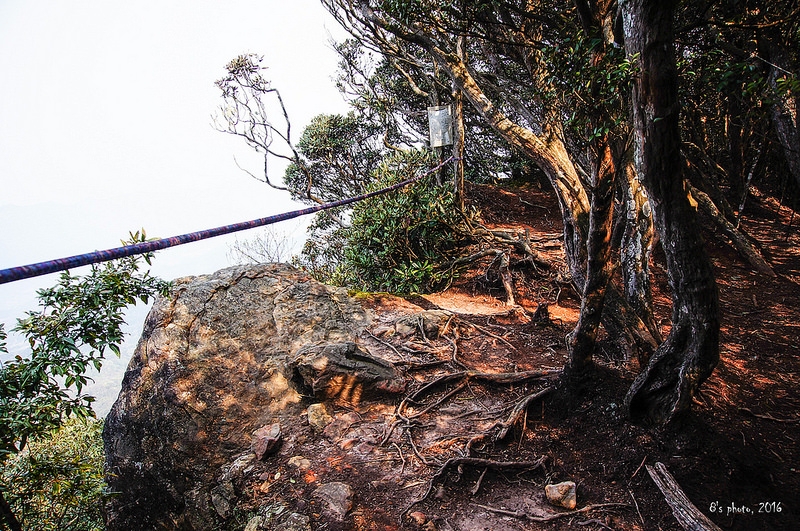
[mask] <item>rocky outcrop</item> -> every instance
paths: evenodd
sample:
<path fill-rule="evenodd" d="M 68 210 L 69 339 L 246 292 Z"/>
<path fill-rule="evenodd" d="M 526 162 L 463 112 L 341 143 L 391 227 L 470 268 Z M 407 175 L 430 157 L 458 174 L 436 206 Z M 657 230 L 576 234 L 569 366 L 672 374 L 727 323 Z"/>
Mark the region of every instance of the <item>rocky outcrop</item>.
<path fill-rule="evenodd" d="M 313 393 L 325 398 L 361 399 L 366 393 L 389 393 L 403 391 L 404 381 L 390 363 L 372 357 L 353 342 L 370 321 L 369 313 L 343 290 L 327 287 L 288 265 L 268 265 L 228 268 L 214 274 L 177 280 L 171 297 L 157 300 L 147 319 L 141 339 L 124 378 L 122 391 L 106 420 L 104 435 L 109 488 L 120 494 L 110 500 L 107 529 L 217 529 L 232 516 L 239 495 L 237 479 L 281 447 L 280 424 L 288 419 L 306 418 L 304 397 Z M 268 450 L 262 438 L 274 435 Z"/>

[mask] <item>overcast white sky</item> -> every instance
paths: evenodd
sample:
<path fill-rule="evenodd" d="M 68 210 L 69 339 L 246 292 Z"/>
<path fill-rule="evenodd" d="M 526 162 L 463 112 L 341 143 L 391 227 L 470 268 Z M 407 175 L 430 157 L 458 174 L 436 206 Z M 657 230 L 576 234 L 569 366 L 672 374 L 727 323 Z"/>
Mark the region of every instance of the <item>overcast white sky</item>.
<path fill-rule="evenodd" d="M 264 54 L 268 77 L 281 92 L 293 122 L 296 137 L 315 114 L 346 111 L 346 105 L 332 83 L 337 57 L 328 44 L 332 34 L 340 38 L 344 35 L 317 0 L 60 1 L 1 0 L 0 5 L 0 269 L 117 246 L 128 231 L 144 227 L 149 236 L 166 237 L 257 218 L 298 208 L 287 196 L 253 180 L 236 167 L 233 157 L 259 171 L 259 162 L 241 140 L 213 130 L 210 117 L 221 101 L 214 81 L 224 74 L 224 64 L 240 53 Z M 226 255 L 232 237 L 222 237 L 159 252 L 154 263 L 154 273 L 166 278 L 211 272 L 230 264 Z M 35 289 L 55 283 L 56 274 L 0 286 L 0 321 L 11 327 L 15 318 L 35 303 Z M 277 229 L 302 239 L 305 225 L 290 221 Z"/>

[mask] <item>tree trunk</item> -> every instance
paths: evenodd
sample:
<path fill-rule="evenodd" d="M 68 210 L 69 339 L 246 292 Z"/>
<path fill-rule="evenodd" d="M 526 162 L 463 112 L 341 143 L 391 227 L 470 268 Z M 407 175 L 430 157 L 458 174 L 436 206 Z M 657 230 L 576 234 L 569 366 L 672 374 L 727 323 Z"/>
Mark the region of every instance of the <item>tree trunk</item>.
<path fill-rule="evenodd" d="M 421 39 L 416 42 L 424 47 L 446 70 L 455 84 L 472 106 L 500 136 L 527 156 L 545 173 L 555 190 L 558 198 L 564 225 L 564 238 L 565 254 L 569 271 L 579 291 L 583 290 L 586 256 L 585 245 L 589 219 L 589 202 L 587 194 L 564 144 L 556 133 L 548 135 L 539 135 L 511 120 L 488 99 L 465 63 L 455 54 L 448 53 L 426 39 Z"/>
<path fill-rule="evenodd" d="M 8 527 L 12 531 L 22 531 L 22 526 L 5 498 L 1 488 L 0 490 L 0 515 Z"/>
<path fill-rule="evenodd" d="M 624 188 L 625 196 L 624 200 L 625 226 L 620 246 L 621 266 L 625 299 L 645 326 L 653 340 L 652 347 L 639 348 L 639 361 L 645 363 L 662 339 L 660 332 L 653 313 L 649 263 L 655 241 L 655 235 L 652 216 L 652 209 L 646 193 L 632 163 L 625 166 L 625 176 L 627 184 Z"/>
<path fill-rule="evenodd" d="M 673 18 L 676 0 L 627 0 L 619 3 L 623 10 L 626 48 L 629 54 L 639 54 L 641 70 L 633 91 L 633 122 L 635 134 L 635 160 L 652 205 L 654 221 L 665 253 L 670 284 L 672 289 L 672 327 L 669 335 L 652 356 L 647 366 L 634 382 L 626 397 L 626 403 L 632 420 L 667 423 L 689 409 L 695 392 L 711 373 L 719 360 L 719 314 L 717 292 L 711 264 L 705 250 L 696 215 L 683 184 L 680 148 L 679 109 L 674 51 Z"/>
<path fill-rule="evenodd" d="M 745 189 L 744 184 L 744 169 L 742 123 L 743 119 L 741 106 L 736 96 L 732 94 L 726 95 L 727 103 L 727 112 L 725 118 L 725 129 L 726 133 L 728 154 L 730 158 L 730 165 L 728 169 L 729 182 L 731 186 L 733 197 L 742 197 Z"/>
<path fill-rule="evenodd" d="M 569 273 L 578 292 L 584 293 L 587 275 L 587 242 L 591 212 L 591 207 L 586 188 L 564 138 L 560 119 L 544 120 L 541 134 L 515 121 L 487 96 L 463 54 L 458 51 L 457 38 L 430 30 L 423 24 L 402 25 L 384 17 L 379 9 L 372 7 L 370 1 L 342 2 L 324 0 L 328 9 L 335 13 L 336 5 L 348 15 L 339 19 L 346 25 L 356 23 L 363 26 L 362 37 L 368 39 L 373 39 L 378 48 L 390 41 L 386 32 L 401 40 L 415 44 L 428 53 L 440 69 L 451 78 L 455 90 L 460 91 L 465 100 L 492 129 L 518 151 L 539 167 L 555 190 L 562 216 L 564 249 Z M 651 334 L 647 333 L 624 299 L 612 289 L 610 293 L 617 303 L 616 307 L 625 310 L 615 313 L 608 311 L 603 314 L 603 323 L 609 331 L 624 330 L 627 338 L 648 336 L 642 341 L 652 342 Z M 526 64 L 533 80 L 542 73 L 539 69 L 528 64 L 526 58 Z M 597 14 L 602 18 L 607 12 L 607 6 Z M 636 322 L 635 328 L 629 328 L 632 322 Z M 585 322 L 586 327 L 595 326 Z M 592 286 L 591 293 L 598 287 Z"/>
<path fill-rule="evenodd" d="M 773 278 L 777 276 L 773 269 L 763 256 L 759 249 L 754 245 L 742 231 L 726 219 L 719 210 L 708 195 L 697 189 L 687 182 L 686 185 L 691 197 L 697 202 L 700 209 L 704 214 L 711 218 L 714 223 L 726 234 L 742 257 L 757 271 Z"/>
<path fill-rule="evenodd" d="M 463 95 L 454 82 L 453 93 L 453 129 L 454 135 L 453 156 L 455 157 L 454 172 L 454 195 L 457 208 L 463 213 L 465 209 L 464 166 L 465 138 L 465 130 L 463 106 Z M 457 52 L 460 58 L 465 59 L 465 37 L 459 36 L 457 40 Z"/>
<path fill-rule="evenodd" d="M 787 91 L 782 93 L 778 88 L 777 80 L 787 74 L 791 76 L 791 66 L 788 54 L 779 30 L 773 28 L 766 37 L 765 48 L 770 61 L 768 81 L 773 93 L 774 100 L 771 106 L 771 117 L 773 126 L 780 142 L 791 174 L 794 178 L 796 183 L 800 186 L 800 135 L 798 117 L 798 96 Z"/>
<path fill-rule="evenodd" d="M 580 316 L 575 328 L 567 337 L 567 345 L 569 352 L 568 373 L 575 376 L 585 372 L 592 365 L 592 355 L 596 341 L 597 329 L 601 321 L 607 288 L 616 263 L 611 258 L 611 236 L 613 221 L 613 194 L 617 164 L 606 139 L 603 143 L 593 176 L 594 189 L 591 198 L 591 206 L 587 244 L 587 254 L 586 277 L 581 298 Z"/>

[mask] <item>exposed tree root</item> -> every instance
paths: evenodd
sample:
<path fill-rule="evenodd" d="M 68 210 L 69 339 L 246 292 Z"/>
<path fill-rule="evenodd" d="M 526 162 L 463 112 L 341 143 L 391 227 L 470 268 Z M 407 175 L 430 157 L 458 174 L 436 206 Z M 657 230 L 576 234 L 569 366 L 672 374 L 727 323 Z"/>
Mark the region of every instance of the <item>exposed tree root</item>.
<path fill-rule="evenodd" d="M 464 467 L 480 468 L 500 471 L 507 470 L 532 470 L 544 467 L 545 459 L 547 458 L 543 457 L 535 461 L 518 461 L 506 462 L 480 458 L 468 457 L 455 457 L 447 460 L 431 478 L 427 489 L 424 495 L 410 504 L 403 513 L 407 513 L 413 506 L 424 501 L 429 497 L 437 483 L 441 481 L 443 482 L 447 472 L 451 469 L 456 468 L 459 475 L 463 474 Z"/>
<path fill-rule="evenodd" d="M 428 383 L 413 393 L 405 397 L 398 406 L 395 412 L 395 420 L 390 424 L 380 444 L 384 446 L 400 423 L 411 426 L 413 421 L 444 403 L 450 398 L 467 387 L 470 382 L 479 382 L 501 384 L 505 385 L 524 382 L 537 379 L 550 378 L 561 374 L 561 370 L 526 371 L 514 373 L 487 373 L 479 371 L 468 370 L 443 375 Z M 534 400 L 550 392 L 553 388 L 546 389 L 523 399 L 524 405 L 518 404 L 514 409 L 519 411 L 514 418 L 510 418 L 500 426 L 510 428 L 522 415 L 526 407 Z M 457 382 L 456 386 L 441 397 L 429 404 L 423 405 L 418 401 L 447 384 Z M 409 405 L 423 406 L 418 410 L 411 413 L 406 412 Z"/>
<path fill-rule="evenodd" d="M 504 440 L 508 435 L 511 429 L 519 420 L 524 418 L 527 411 L 528 406 L 536 400 L 554 391 L 556 387 L 547 387 L 537 392 L 528 395 L 518 402 L 513 409 L 507 420 L 499 425 L 500 429 L 494 438 L 497 440 Z"/>
<path fill-rule="evenodd" d="M 754 417 L 777 422 L 788 423 L 795 423 L 800 422 L 800 418 L 788 419 L 777 418 L 770 415 L 757 414 L 748 408 L 744 407 L 740 407 L 739 410 L 748 413 Z"/>
<path fill-rule="evenodd" d="M 515 306 L 515 300 L 512 275 L 509 269 L 512 263 L 511 254 L 515 252 L 523 256 L 522 260 L 514 260 L 513 265 L 528 264 L 537 274 L 554 269 L 552 264 L 540 253 L 533 246 L 533 242 L 528 231 L 520 234 L 513 234 L 507 231 L 487 229 L 484 225 L 479 225 L 473 229 L 472 235 L 476 238 L 481 247 L 489 246 L 489 248 L 483 248 L 469 255 L 456 258 L 446 265 L 445 269 L 451 272 L 487 257 L 495 257 L 489 269 L 496 265 L 506 296 L 506 306 Z M 552 238 L 535 240 L 539 242 L 548 241 Z"/>

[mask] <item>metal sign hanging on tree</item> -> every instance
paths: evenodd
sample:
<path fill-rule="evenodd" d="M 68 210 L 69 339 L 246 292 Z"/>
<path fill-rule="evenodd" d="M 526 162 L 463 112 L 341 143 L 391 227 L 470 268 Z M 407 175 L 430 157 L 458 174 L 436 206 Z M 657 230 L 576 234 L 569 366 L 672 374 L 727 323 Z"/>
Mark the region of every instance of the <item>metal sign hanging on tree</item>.
<path fill-rule="evenodd" d="M 451 107 L 449 106 L 433 106 L 427 108 L 429 121 L 430 146 L 435 148 L 453 144 L 452 123 L 452 118 Z"/>

